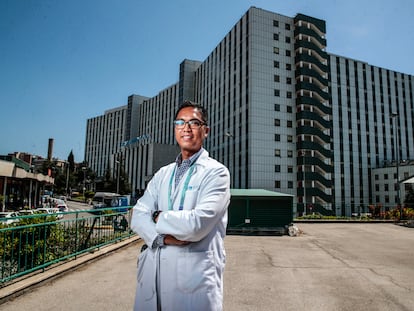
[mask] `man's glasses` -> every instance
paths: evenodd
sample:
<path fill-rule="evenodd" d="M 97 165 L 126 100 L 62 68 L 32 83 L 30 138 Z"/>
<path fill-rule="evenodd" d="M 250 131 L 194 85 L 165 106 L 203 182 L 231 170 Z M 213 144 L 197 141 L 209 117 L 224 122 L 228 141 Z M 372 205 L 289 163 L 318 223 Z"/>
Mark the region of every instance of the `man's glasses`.
<path fill-rule="evenodd" d="M 183 129 L 187 123 L 190 129 L 198 129 L 202 126 L 207 124 L 197 119 L 193 119 L 188 121 L 185 121 L 181 119 L 174 121 L 175 128 L 179 129 Z"/>

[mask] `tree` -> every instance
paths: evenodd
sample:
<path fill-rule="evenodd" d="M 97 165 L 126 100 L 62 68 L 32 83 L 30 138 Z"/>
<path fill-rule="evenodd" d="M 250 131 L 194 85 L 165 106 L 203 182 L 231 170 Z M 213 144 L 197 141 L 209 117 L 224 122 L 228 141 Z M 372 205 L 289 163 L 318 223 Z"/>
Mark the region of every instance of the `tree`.
<path fill-rule="evenodd" d="M 96 173 L 89 167 L 87 162 L 83 161 L 77 165 L 76 169 L 74 173 L 74 186 L 79 188 L 77 189 L 79 190 L 83 189 L 84 185 L 87 189 L 86 190 L 90 189 L 90 185 L 95 183 Z"/>
<path fill-rule="evenodd" d="M 55 180 L 54 185 L 55 183 L 54 189 L 57 194 L 65 194 L 66 192 L 66 176 L 64 168 L 59 168 L 61 169 L 57 169 L 55 175 Z"/>
<path fill-rule="evenodd" d="M 116 190 L 116 183 L 112 178 L 111 170 L 110 167 L 108 167 L 105 172 L 104 178 L 103 182 L 101 186 L 101 190 L 107 192 L 115 192 Z"/>
<path fill-rule="evenodd" d="M 67 161 L 69 164 L 69 170 L 72 174 L 74 172 L 75 166 L 75 162 L 74 158 L 73 151 L 71 150 L 68 156 Z"/>
<path fill-rule="evenodd" d="M 108 166 L 102 179 L 102 180 L 96 182 L 96 187 L 97 191 L 108 192 L 116 193 L 118 186 L 118 177 L 116 173 L 112 174 L 113 170 Z M 119 194 L 131 194 L 131 186 L 128 181 L 128 176 L 123 167 L 124 166 L 120 166 L 119 177 Z"/>
<path fill-rule="evenodd" d="M 128 176 L 123 166 L 120 166 L 119 179 L 119 194 L 130 194 L 131 192 L 131 186 L 128 181 Z"/>

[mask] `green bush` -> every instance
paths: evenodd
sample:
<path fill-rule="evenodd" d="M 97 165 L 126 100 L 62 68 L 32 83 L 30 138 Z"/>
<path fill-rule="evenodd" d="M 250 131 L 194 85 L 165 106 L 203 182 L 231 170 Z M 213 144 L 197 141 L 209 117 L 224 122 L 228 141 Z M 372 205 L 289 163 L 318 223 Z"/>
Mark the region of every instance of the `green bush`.
<path fill-rule="evenodd" d="M 42 216 L 40 217 L 22 217 L 19 222 L 19 227 L 12 230 L 7 230 L 0 233 L 0 259 L 0 269 L 4 271 L 4 276 L 11 275 L 43 265 L 51 263 L 78 251 L 88 248 L 91 243 L 96 243 L 89 238 L 89 229 L 86 223 L 78 223 L 78 227 L 74 225 L 66 227 L 61 222 L 56 222 L 57 216 Z M 0 224 L 0 228 L 14 227 L 15 224 L 8 225 Z"/>

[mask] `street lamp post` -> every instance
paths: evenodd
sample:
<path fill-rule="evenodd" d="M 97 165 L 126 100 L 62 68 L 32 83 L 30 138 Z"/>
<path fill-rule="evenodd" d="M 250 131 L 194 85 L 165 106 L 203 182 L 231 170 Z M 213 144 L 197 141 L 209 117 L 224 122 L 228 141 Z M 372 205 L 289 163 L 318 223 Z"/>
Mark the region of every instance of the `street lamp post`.
<path fill-rule="evenodd" d="M 68 196 L 68 191 L 69 175 L 69 162 L 67 161 L 65 162 L 67 166 L 66 171 L 67 171 L 66 174 L 66 183 L 65 194 L 67 198 Z"/>
<path fill-rule="evenodd" d="M 28 205 L 29 209 L 32 209 L 32 198 L 33 186 L 34 170 L 34 165 L 31 165 L 30 168 L 30 172 L 31 174 L 30 179 L 29 190 Z"/>
<path fill-rule="evenodd" d="M 233 177 L 235 161 L 234 156 L 235 147 L 234 142 L 235 144 L 234 135 L 230 132 L 225 132 L 224 135 L 227 139 L 228 145 L 227 143 L 226 149 L 227 147 L 227 167 L 228 167 L 230 171 L 230 175 Z M 232 179 L 231 184 L 233 184 L 233 180 L 235 179 Z M 232 151 L 233 149 L 233 153 Z"/>
<path fill-rule="evenodd" d="M 121 160 L 118 155 L 118 160 L 114 161 L 117 163 L 117 184 L 116 193 L 119 194 L 120 182 L 120 170 Z"/>
<path fill-rule="evenodd" d="M 120 173 L 120 162 L 118 161 L 117 176 L 117 194 L 119 194 L 119 189 Z"/>
<path fill-rule="evenodd" d="M 399 172 L 399 147 L 398 149 L 399 143 L 399 137 L 398 133 L 397 122 L 398 114 L 396 113 L 392 113 L 391 118 L 392 116 L 394 131 L 396 136 L 395 143 L 396 163 L 396 179 L 397 185 L 396 183 L 397 189 L 397 208 L 399 209 L 400 215 L 400 222 L 402 219 L 402 206 L 400 200 L 400 191 Z"/>
<path fill-rule="evenodd" d="M 83 196 L 86 203 L 85 193 L 86 187 L 86 169 L 87 169 L 86 167 L 82 167 L 84 177 L 83 175 Z"/>

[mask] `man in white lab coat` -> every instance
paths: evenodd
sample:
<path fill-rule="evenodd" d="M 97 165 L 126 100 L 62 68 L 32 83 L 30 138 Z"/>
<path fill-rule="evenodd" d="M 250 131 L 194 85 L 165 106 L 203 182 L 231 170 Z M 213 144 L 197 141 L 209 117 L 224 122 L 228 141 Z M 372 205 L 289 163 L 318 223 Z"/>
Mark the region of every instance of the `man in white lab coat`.
<path fill-rule="evenodd" d="M 154 310 L 171 311 L 222 310 L 223 298 L 223 274 L 225 263 L 224 239 L 227 225 L 227 210 L 230 199 L 230 176 L 226 167 L 210 157 L 208 153 L 203 147 L 203 142 L 209 132 L 207 111 L 200 105 L 186 101 L 176 112 L 174 124 L 175 137 L 181 151 L 175 162 L 160 169 L 151 180 L 144 194 L 133 208 L 131 227 L 145 242 L 146 249 L 141 252 L 138 259 L 137 287 L 134 310 L 150 311 Z"/>

